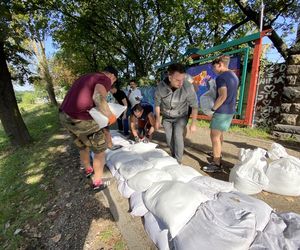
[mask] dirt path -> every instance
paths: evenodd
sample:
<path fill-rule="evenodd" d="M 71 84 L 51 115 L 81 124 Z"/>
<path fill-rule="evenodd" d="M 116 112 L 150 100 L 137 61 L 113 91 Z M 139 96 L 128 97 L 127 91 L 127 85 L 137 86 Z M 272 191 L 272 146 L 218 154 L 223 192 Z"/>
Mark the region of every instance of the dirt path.
<path fill-rule="evenodd" d="M 101 192 L 96 193 L 91 190 L 89 182 L 80 171 L 79 156 L 77 149 L 75 149 L 66 135 L 64 134 L 66 138 L 62 147 L 61 152 L 56 154 L 52 166 L 55 175 L 52 184 L 49 188 L 53 194 L 47 203 L 43 205 L 44 220 L 38 225 L 27 225 L 26 232 L 30 240 L 25 249 L 59 249 L 63 250 L 70 249 L 74 250 L 77 249 L 96 250 L 103 249 L 127 249 L 126 244 L 113 218 L 106 200 Z"/>

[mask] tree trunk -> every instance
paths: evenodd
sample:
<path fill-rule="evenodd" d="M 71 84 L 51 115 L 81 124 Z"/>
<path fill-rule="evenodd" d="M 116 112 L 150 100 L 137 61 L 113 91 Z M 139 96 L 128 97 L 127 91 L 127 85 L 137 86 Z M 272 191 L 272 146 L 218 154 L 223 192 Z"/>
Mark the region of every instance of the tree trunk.
<path fill-rule="evenodd" d="M 53 85 L 53 81 L 52 77 L 50 73 L 48 61 L 46 57 L 45 50 L 45 49 L 42 43 L 40 42 L 41 51 L 42 55 L 42 59 L 41 63 L 43 72 L 44 79 L 46 82 L 46 89 L 50 99 L 52 105 L 57 106 L 58 106 L 56 99 Z"/>
<path fill-rule="evenodd" d="M 30 143 L 31 139 L 27 128 L 22 118 L 21 114 L 20 114 L 12 84 L 11 77 L 6 61 L 6 56 L 4 50 L 4 43 L 0 41 L 0 118 L 5 132 L 10 141 L 13 146 L 22 146 Z"/>

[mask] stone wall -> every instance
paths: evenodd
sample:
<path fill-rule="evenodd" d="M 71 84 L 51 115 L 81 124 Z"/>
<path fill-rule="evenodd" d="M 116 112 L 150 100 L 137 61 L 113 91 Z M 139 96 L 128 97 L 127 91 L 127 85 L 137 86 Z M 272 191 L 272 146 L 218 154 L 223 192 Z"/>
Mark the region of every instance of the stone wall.
<path fill-rule="evenodd" d="M 273 134 L 280 137 L 296 137 L 300 142 L 300 53 L 291 54 L 287 61 L 286 74 L 286 81 L 285 85 L 283 89 L 281 103 L 281 114 L 279 123 L 275 127 Z"/>

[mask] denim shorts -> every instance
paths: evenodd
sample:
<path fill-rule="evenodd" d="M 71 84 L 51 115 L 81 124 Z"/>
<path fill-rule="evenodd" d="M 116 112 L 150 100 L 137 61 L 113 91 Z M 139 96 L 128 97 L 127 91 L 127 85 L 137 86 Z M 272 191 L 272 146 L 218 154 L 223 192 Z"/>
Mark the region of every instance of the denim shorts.
<path fill-rule="evenodd" d="M 214 113 L 214 114 L 211 121 L 210 126 L 211 129 L 222 131 L 228 131 L 228 130 L 230 127 L 234 114 L 226 114 Z"/>

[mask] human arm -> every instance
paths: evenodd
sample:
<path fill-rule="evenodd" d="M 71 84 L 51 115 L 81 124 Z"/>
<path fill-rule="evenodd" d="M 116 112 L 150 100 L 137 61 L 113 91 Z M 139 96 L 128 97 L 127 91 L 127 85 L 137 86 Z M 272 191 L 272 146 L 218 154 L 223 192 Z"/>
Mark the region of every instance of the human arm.
<path fill-rule="evenodd" d="M 155 125 L 155 130 L 158 130 L 159 129 L 161 125 L 160 120 L 161 119 L 160 114 L 161 97 L 159 91 L 158 87 L 155 92 L 155 112 L 156 116 Z"/>
<path fill-rule="evenodd" d="M 152 135 L 155 129 L 156 121 L 155 117 L 153 113 L 154 112 L 150 112 L 148 115 L 148 120 L 151 126 L 149 130 L 147 136 L 148 134 L 148 137 Z"/>
<path fill-rule="evenodd" d="M 227 87 L 225 86 L 218 88 L 218 98 L 216 100 L 212 109 L 212 111 L 216 111 L 225 101 L 227 97 Z"/>
<path fill-rule="evenodd" d="M 195 132 L 196 130 L 196 124 L 198 112 L 198 103 L 197 96 L 195 90 L 194 85 L 191 84 L 191 85 L 188 90 L 189 91 L 187 99 L 188 104 L 192 109 L 191 115 L 192 121 L 190 126 L 189 127 L 190 132 Z"/>
<path fill-rule="evenodd" d="M 197 128 L 196 124 L 198 112 L 198 108 L 192 108 L 192 111 L 191 116 L 192 120 L 191 124 L 189 128 L 190 132 L 195 132 L 196 130 L 196 126 Z"/>
<path fill-rule="evenodd" d="M 105 88 L 102 84 L 96 84 L 93 95 L 93 100 L 98 110 L 109 119 L 109 124 L 113 124 L 116 120 L 116 118 L 114 114 L 111 111 L 106 100 L 107 92 Z"/>
<path fill-rule="evenodd" d="M 137 121 L 136 117 L 132 114 L 131 116 L 130 114 L 130 128 L 132 133 L 134 137 L 136 142 L 140 141 L 139 140 L 138 131 L 137 133 L 136 126 L 136 121 Z"/>

